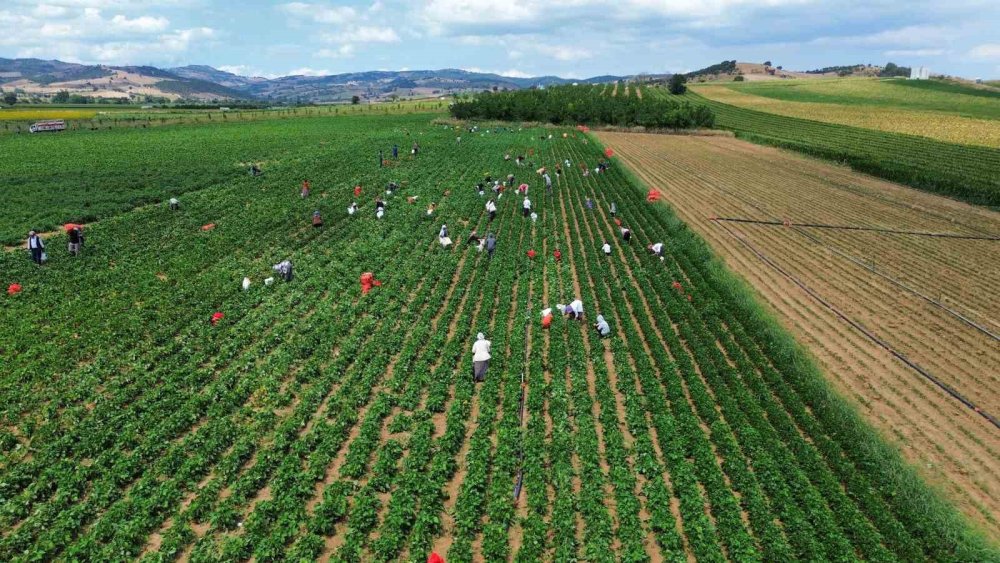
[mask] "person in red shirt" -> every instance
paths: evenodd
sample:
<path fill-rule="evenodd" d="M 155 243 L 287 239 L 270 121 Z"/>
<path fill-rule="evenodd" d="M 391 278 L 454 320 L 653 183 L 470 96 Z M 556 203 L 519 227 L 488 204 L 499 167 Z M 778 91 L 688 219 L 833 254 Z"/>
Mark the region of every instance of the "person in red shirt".
<path fill-rule="evenodd" d="M 562 252 L 561 254 L 560 250 L 556 249 L 553 254 L 554 257 L 557 262 L 561 261 Z"/>
<path fill-rule="evenodd" d="M 358 185 L 354 187 L 354 194 L 355 198 L 359 198 L 361 196 L 362 190 L 362 186 Z"/>
<path fill-rule="evenodd" d="M 527 256 L 531 259 L 532 259 L 536 256 L 536 252 L 532 249 L 531 248 L 528 252 L 527 250 Z"/>
<path fill-rule="evenodd" d="M 303 181 L 301 192 L 301 197 L 304 198 L 309 196 L 310 187 L 310 183 L 307 179 Z"/>

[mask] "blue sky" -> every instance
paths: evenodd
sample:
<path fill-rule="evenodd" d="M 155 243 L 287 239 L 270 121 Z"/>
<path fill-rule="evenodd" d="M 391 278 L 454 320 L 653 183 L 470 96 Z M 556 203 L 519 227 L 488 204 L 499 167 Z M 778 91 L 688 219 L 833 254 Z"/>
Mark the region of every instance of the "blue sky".
<path fill-rule="evenodd" d="M 567 77 L 693 70 L 726 59 L 756 62 L 768 61 L 795 70 L 854 63 L 926 65 L 934 72 L 970 77 L 1000 78 L 1000 0 L 923 1 L 861 0 L 418 0 L 316 1 L 284 2 L 196 0 L 6 0 L 0 4 L 0 57 L 56 58 L 72 62 L 169 66 L 205 64 L 247 75 L 330 74 L 350 71 L 455 68 L 489 71 L 514 76 L 553 74 Z"/>

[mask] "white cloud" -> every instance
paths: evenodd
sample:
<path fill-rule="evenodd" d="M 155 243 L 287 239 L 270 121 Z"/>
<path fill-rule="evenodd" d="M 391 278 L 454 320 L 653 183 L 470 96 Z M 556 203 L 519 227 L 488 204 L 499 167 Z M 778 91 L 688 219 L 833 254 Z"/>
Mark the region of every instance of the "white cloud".
<path fill-rule="evenodd" d="M 983 60 L 989 60 L 1000 59 L 1000 43 L 987 43 L 976 46 L 968 52 L 968 56 L 974 59 Z"/>
<path fill-rule="evenodd" d="M 169 26 L 169 19 L 162 17 L 141 16 L 136 18 L 130 19 L 122 15 L 116 15 L 110 21 L 111 29 L 125 33 L 145 34 L 163 31 Z"/>
<path fill-rule="evenodd" d="M 66 7 L 47 4 L 39 4 L 31 12 L 33 16 L 40 18 L 58 18 L 66 16 L 69 12 Z"/>
<path fill-rule="evenodd" d="M 356 42 L 365 43 L 394 43 L 400 41 L 400 37 L 393 28 L 385 27 L 362 26 L 350 28 L 341 33 L 334 34 L 327 36 L 332 40 L 339 42 L 352 43 Z"/>
<path fill-rule="evenodd" d="M 534 48 L 540 53 L 560 61 L 575 61 L 593 57 L 593 53 L 587 49 L 581 47 L 565 45 L 539 45 Z"/>
<path fill-rule="evenodd" d="M 335 49 L 324 48 L 316 52 L 315 55 L 322 58 L 347 58 L 352 57 L 355 53 L 355 47 L 350 44 L 344 44 Z"/>
<path fill-rule="evenodd" d="M 916 25 L 886 30 L 866 35 L 837 37 L 820 37 L 811 42 L 815 44 L 838 46 L 858 46 L 862 47 L 871 46 L 924 47 L 937 46 L 952 41 L 960 35 L 960 31 L 955 28 L 946 26 L 920 25 Z"/>
<path fill-rule="evenodd" d="M 280 5 L 279 9 L 283 11 L 289 15 L 302 20 L 310 20 L 317 23 L 334 24 L 343 24 L 354 20 L 357 16 L 357 12 L 354 8 L 347 6 L 329 6 L 299 2 L 294 2 Z"/>
<path fill-rule="evenodd" d="M 308 67 L 303 67 L 288 71 L 285 76 L 324 76 L 332 74 L 329 70 L 323 69 L 321 70 Z"/>

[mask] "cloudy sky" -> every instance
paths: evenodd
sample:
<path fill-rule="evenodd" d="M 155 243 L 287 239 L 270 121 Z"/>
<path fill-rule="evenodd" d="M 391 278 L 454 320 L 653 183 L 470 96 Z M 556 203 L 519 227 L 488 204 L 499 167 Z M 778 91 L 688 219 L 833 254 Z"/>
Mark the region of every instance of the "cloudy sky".
<path fill-rule="evenodd" d="M 34 57 L 86 63 L 176 65 L 205 64 L 247 75 L 328 74 L 360 70 L 462 68 L 519 76 L 553 74 L 569 77 L 692 70 L 727 59 L 758 62 L 768 61 L 795 70 L 854 63 L 928 65 L 933 71 L 971 77 L 1000 77 L 1000 1 L 994 0 L 421 0 L 307 1 L 285 2 L 199 0 L 6 0 L 0 2 L 0 57 Z"/>

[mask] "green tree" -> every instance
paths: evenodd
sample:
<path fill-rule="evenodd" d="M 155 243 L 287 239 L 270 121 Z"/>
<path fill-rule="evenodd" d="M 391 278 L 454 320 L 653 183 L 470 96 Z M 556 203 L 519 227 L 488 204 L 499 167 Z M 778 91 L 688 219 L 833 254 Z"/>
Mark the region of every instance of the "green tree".
<path fill-rule="evenodd" d="M 738 75 L 734 77 L 733 81 L 737 82 L 741 82 L 745 80 L 744 76 L 742 75 Z"/>
<path fill-rule="evenodd" d="M 3 101 L 6 105 L 13 105 L 17 103 L 18 98 L 16 94 L 12 92 L 4 94 Z"/>
<path fill-rule="evenodd" d="M 68 102 L 70 94 L 67 90 L 60 90 L 54 95 L 52 99 L 53 103 L 64 103 Z"/>
<path fill-rule="evenodd" d="M 686 85 L 687 79 L 685 75 L 681 74 L 674 74 L 670 79 L 668 86 L 668 88 L 671 94 L 678 95 L 682 94 L 686 92 Z"/>
<path fill-rule="evenodd" d="M 353 95 L 351 99 L 351 103 L 354 105 L 356 105 L 360 103 L 360 97 L 357 95 Z"/>

